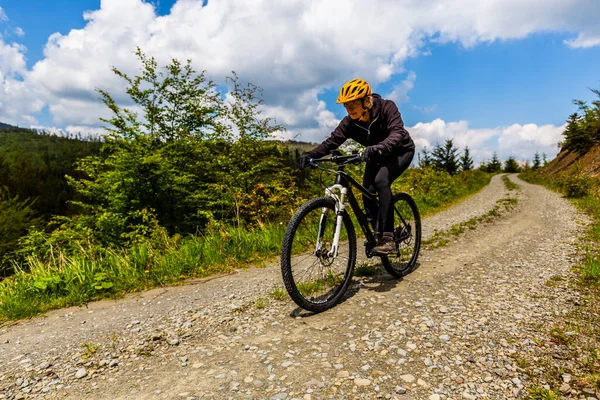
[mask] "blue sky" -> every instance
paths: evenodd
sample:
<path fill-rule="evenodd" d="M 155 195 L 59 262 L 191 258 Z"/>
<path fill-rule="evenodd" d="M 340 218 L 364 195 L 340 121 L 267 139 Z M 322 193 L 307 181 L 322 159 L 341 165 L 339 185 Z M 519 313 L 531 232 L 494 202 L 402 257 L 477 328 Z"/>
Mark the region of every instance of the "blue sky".
<path fill-rule="evenodd" d="M 375 0 L 367 12 L 355 13 L 363 3 L 353 0 L 279 2 L 267 0 L 253 2 L 185 0 L 174 1 L 100 0 L 0 0 L 0 122 L 53 129 L 97 131 L 106 110 L 97 98 L 96 87 L 119 93 L 123 84 L 109 72 L 112 65 L 135 75 L 138 67 L 133 52 L 137 45 L 164 65 L 172 57 L 193 60 L 196 70 L 203 70 L 220 84 L 233 69 L 241 79 L 264 87 L 265 115 L 274 116 L 289 129 L 283 136 L 318 142 L 325 139 L 345 112 L 335 101 L 339 84 L 358 76 L 370 81 L 376 92 L 397 102 L 405 122 L 420 149 L 429 148 L 451 137 L 460 148 L 468 145 L 477 161 L 489 159 L 494 151 L 504 158 L 531 159 L 536 151 L 554 157 L 565 120 L 575 109 L 572 99 L 591 100 L 595 97 L 588 88 L 600 88 L 600 23 L 600 8 L 595 0 L 540 0 L 495 2 L 491 0 L 424 0 L 420 2 Z"/>

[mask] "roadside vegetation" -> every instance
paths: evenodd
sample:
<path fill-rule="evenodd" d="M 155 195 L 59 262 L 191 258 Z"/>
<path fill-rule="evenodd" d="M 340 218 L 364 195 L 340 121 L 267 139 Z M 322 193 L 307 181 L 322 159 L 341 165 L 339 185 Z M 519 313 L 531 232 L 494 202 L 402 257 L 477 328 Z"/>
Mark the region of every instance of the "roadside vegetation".
<path fill-rule="evenodd" d="M 553 342 L 560 346 L 564 359 L 570 360 L 575 364 L 565 363 L 564 367 L 557 369 L 549 365 L 548 371 L 555 371 L 540 377 L 533 372 L 533 368 L 529 369 L 530 376 L 535 383 L 529 390 L 528 396 L 531 400 L 559 398 L 566 393 L 565 376 L 572 377 L 568 384 L 572 388 L 600 390 L 600 178 L 586 175 L 578 167 L 571 172 L 553 177 L 547 177 L 540 173 L 529 173 L 520 175 L 523 179 L 531 183 L 541 184 L 562 194 L 581 210 L 590 217 L 591 222 L 579 246 L 581 252 L 578 264 L 572 268 L 579 279 L 572 283 L 581 294 L 581 299 L 573 310 L 552 326 L 540 327 L 540 332 Z M 552 286 L 566 284 L 563 277 L 554 276 L 548 278 L 547 285 Z M 552 363 L 550 358 L 544 362 Z"/>
<path fill-rule="evenodd" d="M 114 73 L 122 78 L 134 109 L 120 107 L 109 93 L 99 89 L 100 96 L 113 115 L 104 121 L 109 127 L 105 136 L 91 140 L 80 137 L 62 138 L 35 131 L 0 132 L 0 182 L 5 189 L 0 199 L 5 213 L 0 213 L 5 230 L 0 232 L 0 321 L 30 317 L 50 310 L 159 286 L 175 284 L 186 279 L 227 272 L 250 264 L 259 265 L 278 254 L 286 224 L 297 207 L 308 198 L 323 195 L 325 185 L 331 185 L 331 175 L 313 170 L 298 171 L 295 162 L 297 156 L 313 144 L 275 141 L 270 138 L 285 128 L 261 114 L 260 88 L 250 84 L 242 84 L 235 74 L 228 78 L 227 96 L 187 63 L 174 60 L 162 69 L 139 50 L 138 55 L 141 66 L 140 75 L 131 77 L 114 68 Z M 450 140 L 435 147 L 434 153 L 405 173 L 394 185 L 394 190 L 407 191 L 415 197 L 423 215 L 435 212 L 481 189 L 502 166 L 498 161 L 475 170 L 467 148 L 461 158 Z M 42 180 L 53 176 L 57 183 L 51 188 L 44 189 Z M 362 175 L 362 166 L 352 166 L 349 172 L 358 177 Z M 18 182 L 28 182 L 31 192 L 24 193 Z M 57 195 L 44 197 L 45 189 Z M 49 201 L 53 198 L 61 199 L 56 204 Z"/>
<path fill-rule="evenodd" d="M 443 231 L 437 231 L 429 238 L 423 241 L 424 248 L 429 250 L 445 246 L 453 239 L 457 238 L 468 230 L 474 230 L 481 224 L 489 223 L 515 208 L 518 202 L 517 198 L 507 195 L 507 196 L 497 201 L 493 208 L 484 214 L 456 224 L 450 227 L 450 229 Z M 517 186 L 506 178 L 505 183 L 510 182 L 510 187 Z M 515 190 L 514 188 L 508 190 Z"/>
<path fill-rule="evenodd" d="M 552 359 L 538 360 L 538 364 L 544 362 L 549 364 L 546 370 L 551 372 L 543 376 L 536 375 L 532 367 L 527 369 L 534 384 L 528 391 L 528 398 L 532 400 L 557 399 L 570 392 L 571 388 L 583 391 L 583 396 L 592 396 L 594 391 L 600 390 L 600 176 L 586 174 L 583 166 L 577 163 L 568 171 L 549 176 L 542 171 L 528 171 L 519 176 L 528 182 L 543 185 L 562 194 L 589 217 L 591 221 L 579 246 L 580 252 L 579 261 L 573 268 L 578 280 L 565 284 L 565 278 L 558 276 L 549 277 L 547 282 L 549 286 L 571 284 L 581 293 L 581 297 L 577 302 L 576 307 L 552 326 L 541 327 L 540 331 L 551 341 L 557 344 L 562 352 L 561 359 L 570 361 L 560 368 L 553 368 Z M 592 90 L 599 98 L 590 106 L 580 101 L 573 101 L 579 108 L 579 112 L 570 116 L 561 146 L 563 150 L 575 152 L 582 156 L 597 146 L 600 138 L 600 91 Z"/>

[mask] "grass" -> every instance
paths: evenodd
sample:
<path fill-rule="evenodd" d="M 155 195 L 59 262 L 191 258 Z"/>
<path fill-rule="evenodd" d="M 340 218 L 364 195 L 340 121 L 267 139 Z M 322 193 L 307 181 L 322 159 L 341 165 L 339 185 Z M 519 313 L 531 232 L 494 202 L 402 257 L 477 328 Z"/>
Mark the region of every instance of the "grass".
<path fill-rule="evenodd" d="M 563 326 L 555 325 L 550 329 L 550 336 L 554 342 L 563 345 L 572 345 L 575 341 L 575 332 L 566 330 Z"/>
<path fill-rule="evenodd" d="M 506 188 L 510 191 L 517 190 L 519 189 L 519 186 L 515 183 L 509 179 L 507 175 L 503 175 L 502 178 L 503 183 L 504 183 Z"/>
<path fill-rule="evenodd" d="M 565 280 L 565 278 L 559 275 L 553 275 L 555 276 L 551 276 L 545 283 L 546 286 L 554 287 L 556 286 L 560 286 L 562 281 L 563 283 Z"/>
<path fill-rule="evenodd" d="M 468 230 L 473 230 L 481 223 L 488 223 L 501 216 L 504 212 L 509 211 L 516 206 L 518 202 L 516 198 L 508 197 L 497 201 L 493 209 L 482 215 L 454 225 L 446 231 L 438 231 L 433 234 L 431 238 L 423 241 L 423 246 L 429 250 L 445 246 L 449 243 L 451 238 L 456 238 Z"/>
<path fill-rule="evenodd" d="M 255 302 L 254 304 L 257 309 L 261 309 L 265 308 L 267 304 L 267 300 L 263 298 L 258 298 Z"/>
<path fill-rule="evenodd" d="M 581 277 L 583 281 L 588 282 L 592 285 L 596 286 L 600 285 L 600 259 L 595 256 L 590 252 L 586 257 L 581 273 Z"/>
<path fill-rule="evenodd" d="M 99 347 L 93 343 L 91 342 L 85 342 L 87 343 L 83 343 L 79 346 L 81 346 L 83 350 L 83 353 L 81 357 L 83 360 L 87 359 L 91 357 L 98 351 Z"/>
<path fill-rule="evenodd" d="M 296 285 L 299 292 L 304 296 L 310 296 L 316 294 L 323 294 L 322 292 L 326 292 L 330 289 L 338 287 L 342 283 L 344 276 L 343 274 L 334 275 L 332 271 L 328 270 L 327 276 L 319 279 L 313 279 L 308 281 L 302 282 L 297 282 Z"/>
<path fill-rule="evenodd" d="M 571 387 L 580 389 L 584 388 L 600 390 L 600 183 L 595 179 L 579 175 L 570 180 L 569 176 L 561 176 L 555 179 L 548 179 L 539 174 L 529 174 L 520 177 L 532 183 L 541 184 L 564 195 L 580 210 L 589 216 L 591 221 L 583 238 L 579 244 L 580 262 L 572 268 L 579 278 L 569 281 L 560 276 L 552 276 L 546 282 L 546 286 L 569 286 L 580 293 L 577 305 L 550 326 L 537 327 L 536 331 L 547 338 L 560 348 L 563 360 L 569 360 L 568 364 L 564 361 L 560 363 L 569 365 L 569 373 L 573 378 Z M 547 372 L 541 377 L 536 377 L 531 368 L 524 368 L 537 385 L 529 389 L 529 399 L 535 400 L 559 398 L 554 393 L 538 386 L 551 383 L 556 389 L 562 382 L 560 375 L 563 372 L 556 369 L 556 360 L 551 359 L 544 362 L 537 360 L 535 364 Z"/>
<path fill-rule="evenodd" d="M 377 268 L 373 265 L 371 265 L 367 263 L 360 263 L 355 267 L 354 272 L 354 276 L 361 277 L 367 277 L 372 276 L 377 274 L 378 268 Z"/>
<path fill-rule="evenodd" d="M 82 304 L 104 298 L 117 298 L 129 293 L 161 286 L 178 284 L 189 278 L 198 278 L 231 271 L 236 268 L 259 264 L 279 253 L 286 223 L 273 223 L 262 228 L 250 230 L 228 227 L 211 230 L 197 236 L 181 237 L 177 235 L 141 243 L 129 248 L 107 249 L 90 246 L 83 243 L 69 243 L 69 249 L 50 248 L 49 255 L 45 260 L 30 254 L 23 265 L 17 265 L 15 274 L 0 282 L 0 322 L 28 318 L 53 309 Z M 423 215 L 440 211 L 478 191 L 490 182 L 491 175 L 475 170 L 453 176 L 430 169 L 411 169 L 394 184 L 394 191 L 403 190 L 414 196 Z M 288 297 L 282 288 L 280 292 L 271 292 L 270 297 L 284 299 Z M 358 269 L 357 273 L 368 274 L 368 269 Z M 310 292 L 319 288 L 305 288 Z"/>
<path fill-rule="evenodd" d="M 283 301 L 287 299 L 288 298 L 288 294 L 286 290 L 284 288 L 280 288 L 278 287 L 269 292 L 269 296 L 272 298 L 277 301 Z"/>
<path fill-rule="evenodd" d="M 18 268 L 14 275 L 0 282 L 0 321 L 27 318 L 54 309 L 72 305 L 78 305 L 102 298 L 119 297 L 126 293 L 165 285 L 176 284 L 188 278 L 204 277 L 233 270 L 234 266 L 239 267 L 278 254 L 285 228 L 278 224 L 266 229 L 251 231 L 233 228 L 203 236 L 193 236 L 186 238 L 164 238 L 161 246 L 143 243 L 131 248 L 118 251 L 112 250 L 82 249 L 70 256 L 60 252 L 44 262 L 34 257 L 28 258 L 29 270 Z"/>
<path fill-rule="evenodd" d="M 559 396 L 554 392 L 537 386 L 533 386 L 527 390 L 527 400 L 559 400 Z"/>

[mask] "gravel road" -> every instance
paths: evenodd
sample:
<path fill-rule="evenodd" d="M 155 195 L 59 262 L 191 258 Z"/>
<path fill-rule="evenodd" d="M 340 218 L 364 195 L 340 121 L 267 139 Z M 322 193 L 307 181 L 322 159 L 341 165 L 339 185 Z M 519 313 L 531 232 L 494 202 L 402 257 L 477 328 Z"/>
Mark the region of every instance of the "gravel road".
<path fill-rule="evenodd" d="M 577 307 L 579 293 L 565 283 L 574 278 L 570 268 L 577 259 L 575 244 L 587 221 L 564 198 L 541 187 L 528 184 L 510 176 L 520 189 L 508 192 L 500 176 L 495 176 L 488 187 L 458 205 L 424 220 L 424 238 L 464 221 L 486 214 L 507 196 L 517 199 L 517 206 L 490 223 L 482 223 L 439 248 L 421 251 L 419 270 L 401 280 L 394 280 L 380 267 L 374 276 L 355 278 L 347 300 L 328 311 L 314 316 L 300 311 L 290 300 L 276 301 L 270 293 L 283 286 L 277 259 L 263 268 L 244 269 L 225 276 L 135 294 L 119 300 L 105 300 L 79 307 L 57 310 L 31 320 L 0 326 L 0 399 L 44 398 L 93 399 L 430 399 L 501 399 L 524 398 L 531 383 L 519 360 L 535 361 L 542 351 L 551 355 L 557 345 L 539 338 L 538 327 L 551 325 L 562 315 Z M 593 391 L 570 387 L 570 376 L 564 376 L 563 397 L 589 400 L 598 397 Z M 566 284 L 552 285 L 545 284 L 552 278 Z"/>

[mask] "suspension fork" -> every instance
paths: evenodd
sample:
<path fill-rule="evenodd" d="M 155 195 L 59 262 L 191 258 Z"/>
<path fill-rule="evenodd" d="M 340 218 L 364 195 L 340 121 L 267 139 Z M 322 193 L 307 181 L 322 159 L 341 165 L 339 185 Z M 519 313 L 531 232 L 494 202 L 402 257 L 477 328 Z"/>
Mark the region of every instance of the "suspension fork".
<path fill-rule="evenodd" d="M 345 208 L 344 203 L 348 188 L 340 184 L 335 184 L 333 186 L 326 188 L 325 195 L 334 199 L 335 200 L 336 218 L 335 229 L 333 241 L 331 248 L 327 253 L 328 257 L 337 257 L 339 248 L 339 241 L 341 234 L 341 230 L 343 222 L 343 215 Z M 319 254 L 322 249 L 322 240 L 324 233 L 328 211 L 328 208 L 323 208 L 322 211 L 319 224 L 319 230 L 316 248 L 316 254 Z M 335 193 L 333 192 L 339 192 L 339 195 Z"/>

